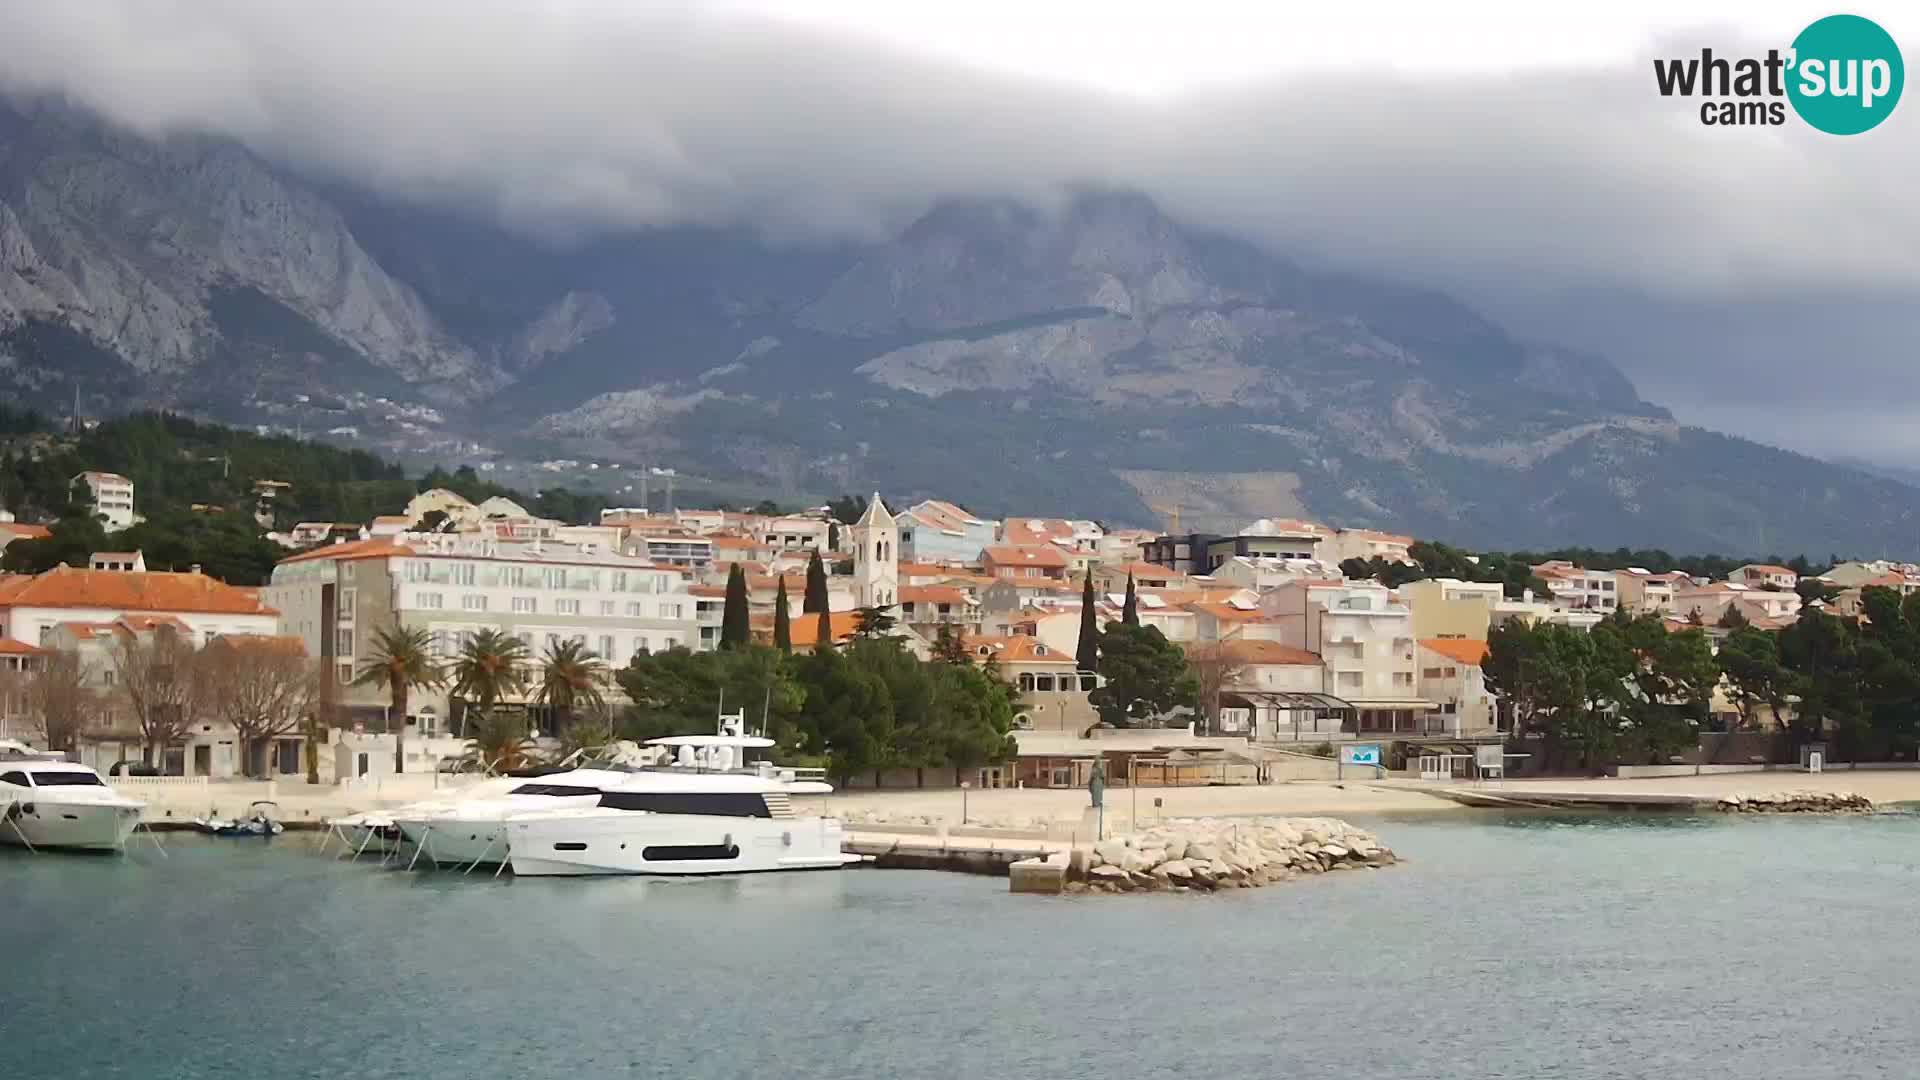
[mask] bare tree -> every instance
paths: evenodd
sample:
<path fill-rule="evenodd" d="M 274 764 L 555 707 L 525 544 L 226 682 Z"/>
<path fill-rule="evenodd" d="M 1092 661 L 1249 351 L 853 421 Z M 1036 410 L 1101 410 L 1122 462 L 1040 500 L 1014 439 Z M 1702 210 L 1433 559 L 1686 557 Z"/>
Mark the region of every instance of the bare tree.
<path fill-rule="evenodd" d="M 40 669 L 24 674 L 22 697 L 26 710 L 34 719 L 50 750 L 69 751 L 76 749 L 77 738 L 99 711 L 98 696 L 87 684 L 88 671 L 76 653 L 54 652 L 44 656 Z"/>
<path fill-rule="evenodd" d="M 319 695 L 319 673 L 299 639 L 250 635 L 228 635 L 213 640 L 200 655 L 205 690 L 202 704 L 207 713 L 234 728 L 241 753 L 243 771 L 252 776 L 268 772 L 262 748 L 275 738 L 297 730 L 314 711 Z"/>
<path fill-rule="evenodd" d="M 1198 683 L 1201 710 L 1210 731 L 1217 723 L 1223 692 L 1237 684 L 1246 671 L 1247 665 L 1239 659 L 1230 642 L 1210 641 L 1191 644 L 1186 648 L 1188 663 Z"/>
<path fill-rule="evenodd" d="M 163 625 L 141 631 L 119 631 L 112 653 L 120 695 L 132 715 L 142 737 L 145 759 L 151 764 L 156 753 L 185 739 L 206 689 L 203 666 L 190 638 L 172 626 Z"/>

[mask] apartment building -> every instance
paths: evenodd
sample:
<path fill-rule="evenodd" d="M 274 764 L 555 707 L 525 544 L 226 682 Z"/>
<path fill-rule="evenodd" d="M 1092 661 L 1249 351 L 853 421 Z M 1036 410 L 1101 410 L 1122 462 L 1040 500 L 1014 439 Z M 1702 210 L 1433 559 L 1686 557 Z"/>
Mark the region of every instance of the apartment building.
<path fill-rule="evenodd" d="M 98 471 L 84 471 L 71 478 L 70 485 L 77 489 L 84 487 L 93 514 L 101 519 L 106 530 L 112 532 L 128 528 L 139 520 L 135 510 L 134 485 L 127 477 L 114 473 Z"/>
<path fill-rule="evenodd" d="M 400 538 L 331 545 L 281 561 L 264 592 L 267 602 L 280 610 L 282 633 L 300 637 L 311 654 L 324 658 L 341 683 L 347 683 L 372 652 L 374 633 L 398 625 L 426 630 L 435 655 L 450 661 L 477 631 L 492 628 L 519 638 L 534 657 L 563 640 L 579 641 L 616 668 L 638 652 L 699 645 L 696 601 L 683 571 L 589 545 L 517 544 L 461 535 L 405 534 Z M 416 695 L 408 721 L 427 734 L 447 715 L 446 691 Z M 379 714 L 386 695 L 370 688 L 346 687 L 339 700 L 351 710 Z"/>
<path fill-rule="evenodd" d="M 1068 574 L 1070 560 L 1066 552 L 1054 546 L 1039 544 L 1026 544 L 989 547 L 981 554 L 981 565 L 987 575 L 1003 580 L 1024 580 L 1031 579 L 1064 580 Z"/>
<path fill-rule="evenodd" d="M 1798 574 L 1788 567 L 1770 564 L 1746 564 L 1730 573 L 1727 580 L 1732 583 L 1758 588 L 1769 588 L 1787 591 L 1794 591 L 1799 581 Z"/>
<path fill-rule="evenodd" d="M 1418 691 L 1421 697 L 1435 703 L 1427 725 L 1429 733 L 1442 733 L 1458 737 L 1491 735 L 1496 729 L 1495 698 L 1486 688 L 1482 667 L 1489 651 L 1486 641 L 1454 638 L 1420 639 Z"/>
<path fill-rule="evenodd" d="M 1338 528 L 1333 531 L 1329 551 L 1323 550 L 1322 557 L 1336 563 L 1355 558 L 1364 560 L 1378 558 L 1393 562 L 1411 562 L 1410 551 L 1414 539 L 1409 536 L 1362 528 Z"/>
<path fill-rule="evenodd" d="M 1421 698 L 1418 692 L 1416 647 L 1410 610 L 1381 585 L 1370 582 L 1294 583 L 1263 596 L 1263 608 L 1279 618 L 1280 642 L 1319 655 L 1325 668 L 1324 691 L 1351 707 L 1355 731 L 1362 733 L 1420 733 L 1435 702 Z"/>
<path fill-rule="evenodd" d="M 1640 567 L 1630 567 L 1617 573 L 1618 595 L 1618 606 L 1626 611 L 1665 614 L 1673 612 L 1676 587 L 1692 587 L 1691 577 L 1679 572 L 1656 573 Z"/>
<path fill-rule="evenodd" d="M 1589 570 L 1563 560 L 1554 560 L 1531 567 L 1534 574 L 1547 584 L 1555 600 L 1569 607 L 1608 613 L 1619 606 L 1619 572 L 1608 570 Z"/>
<path fill-rule="evenodd" d="M 1262 518 L 1250 523 L 1236 535 L 1210 538 L 1204 544 L 1204 568 L 1198 572 L 1211 572 L 1236 557 L 1288 560 L 1311 560 L 1319 558 L 1323 543 L 1330 547 L 1331 531 L 1316 523 L 1287 519 Z"/>

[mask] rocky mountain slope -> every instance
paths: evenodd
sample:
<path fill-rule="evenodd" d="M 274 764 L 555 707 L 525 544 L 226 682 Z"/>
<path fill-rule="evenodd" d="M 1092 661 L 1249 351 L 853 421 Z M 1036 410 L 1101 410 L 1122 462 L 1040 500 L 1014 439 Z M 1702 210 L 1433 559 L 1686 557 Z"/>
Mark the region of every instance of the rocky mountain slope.
<path fill-rule="evenodd" d="M 1252 516 L 1300 514 L 1483 545 L 1583 543 L 1757 552 L 1914 552 L 1913 489 L 1892 480 L 1677 424 L 1602 358 L 1519 340 L 1442 293 L 1298 266 L 1232 238 L 1181 226 L 1139 194 L 1087 190 L 1053 213 L 990 200 L 942 204 L 888 243 L 865 248 L 772 246 L 745 232 L 677 228 L 553 248 L 440 212 L 314 183 L 225 141 L 183 138 L 152 144 L 60 106 L 0 107 L 0 388 L 30 400 L 67 401 L 77 386 L 90 409 L 162 403 L 244 423 L 349 422 L 372 438 L 471 440 L 548 457 L 561 452 L 667 465 L 739 488 L 786 498 L 876 487 L 904 499 L 936 491 L 994 512 L 1057 510 L 1144 523 L 1174 504 L 1193 525 L 1228 527 Z"/>

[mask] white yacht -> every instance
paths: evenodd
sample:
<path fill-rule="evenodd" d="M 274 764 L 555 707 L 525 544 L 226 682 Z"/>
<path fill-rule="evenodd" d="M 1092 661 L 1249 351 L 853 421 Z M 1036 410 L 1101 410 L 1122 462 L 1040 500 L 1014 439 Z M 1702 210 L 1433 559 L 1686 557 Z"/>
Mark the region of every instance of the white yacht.
<path fill-rule="evenodd" d="M 419 856 L 442 866 L 506 862 L 508 850 L 503 821 L 519 812 L 597 805 L 603 791 L 621 783 L 630 773 L 609 769 L 581 768 L 537 776 L 486 781 L 487 790 L 467 792 L 455 800 L 420 803 L 398 809 L 384 815 L 407 842 L 418 850 Z M 347 837 L 351 843 L 357 836 L 350 831 Z"/>
<path fill-rule="evenodd" d="M 674 764 L 629 773 L 624 782 L 605 791 L 592 806 L 573 805 L 518 812 L 505 819 L 507 854 L 516 876 L 635 874 L 686 875 L 838 868 L 861 860 L 842 851 L 843 831 L 837 820 L 794 814 L 790 796 L 829 793 L 833 788 L 822 782 L 796 779 L 793 771 L 768 766 L 734 767 L 746 749 L 772 747 L 771 739 L 731 734 L 679 736 L 649 742 L 678 752 Z"/>
<path fill-rule="evenodd" d="M 123 796 L 106 785 L 96 770 L 51 756 L 10 749 L 0 752 L 0 844 L 40 848 L 120 851 L 137 825 L 145 803 Z"/>

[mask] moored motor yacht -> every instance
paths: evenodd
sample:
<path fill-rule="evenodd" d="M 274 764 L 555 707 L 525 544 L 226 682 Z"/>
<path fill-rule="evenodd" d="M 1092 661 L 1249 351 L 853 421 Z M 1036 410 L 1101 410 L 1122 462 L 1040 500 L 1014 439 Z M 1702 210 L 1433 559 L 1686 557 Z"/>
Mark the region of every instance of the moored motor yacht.
<path fill-rule="evenodd" d="M 45 755 L 32 755 L 15 751 L 0 755 L 0 844 L 41 848 L 121 851 L 137 824 L 145 803 L 123 796 L 106 785 L 95 769 Z"/>
<path fill-rule="evenodd" d="M 769 765 L 734 767 L 748 749 L 772 747 L 772 740 L 731 734 L 680 736 L 649 742 L 676 752 L 672 765 L 636 771 L 589 806 L 552 807 L 515 813 L 505 820 L 507 856 L 516 875 L 537 876 L 631 874 L 690 875 L 838 868 L 861 860 L 842 851 L 843 831 L 838 820 L 794 814 L 790 796 L 830 793 L 830 786 Z"/>
<path fill-rule="evenodd" d="M 391 825 L 424 859 L 443 866 L 506 861 L 508 845 L 502 823 L 512 814 L 534 810 L 597 805 L 602 791 L 621 782 L 628 773 L 612 769 L 580 768 L 531 777 L 515 778 L 502 791 L 499 783 L 489 782 L 489 791 L 475 792 L 456 800 L 416 804 L 390 812 Z"/>

